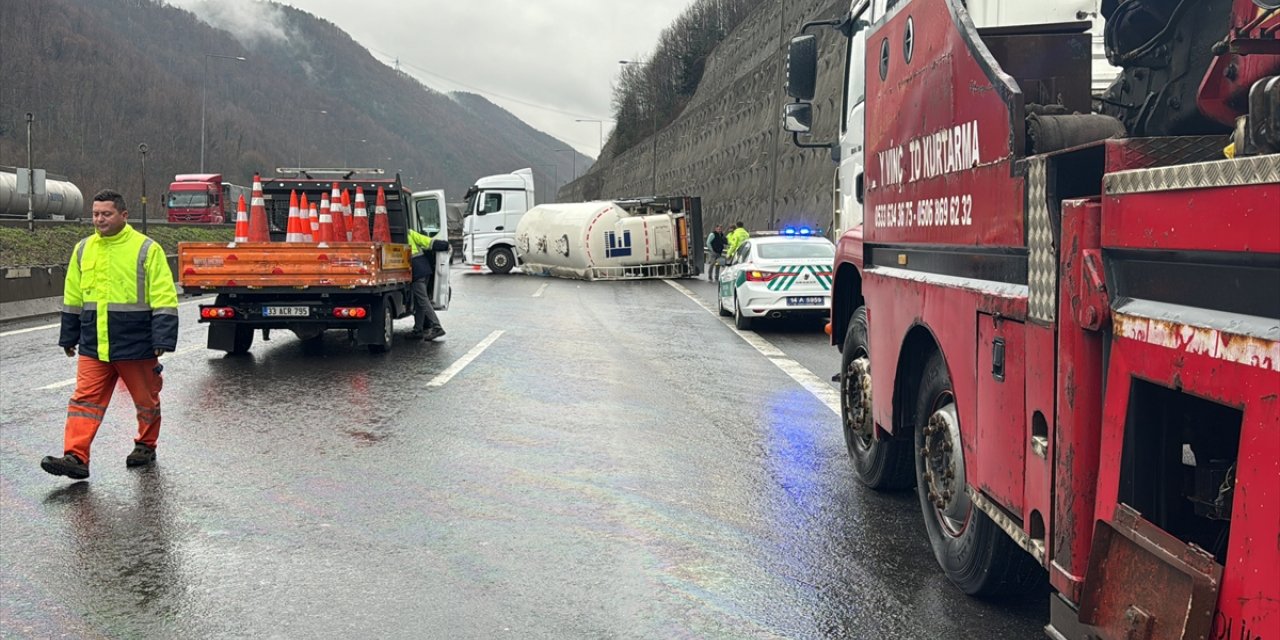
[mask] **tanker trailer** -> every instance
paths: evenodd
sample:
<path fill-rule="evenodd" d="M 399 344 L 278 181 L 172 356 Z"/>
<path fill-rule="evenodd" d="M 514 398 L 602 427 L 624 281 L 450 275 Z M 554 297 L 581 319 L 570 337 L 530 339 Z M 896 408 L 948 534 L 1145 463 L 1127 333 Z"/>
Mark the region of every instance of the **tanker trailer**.
<path fill-rule="evenodd" d="M 516 246 L 525 273 L 588 280 L 605 280 L 688 277 L 696 275 L 699 265 L 691 249 L 699 244 L 693 241 L 690 213 L 686 211 L 631 212 L 614 202 L 601 201 L 581 203 L 556 203 L 539 205 L 526 212 L 517 225 Z"/>
<path fill-rule="evenodd" d="M 45 180 L 45 193 L 36 197 L 33 205 L 34 217 L 38 219 L 78 219 L 84 210 L 84 198 L 79 188 L 62 176 L 49 175 Z M 19 195 L 17 175 L 17 171 L 14 167 L 0 166 L 0 217 L 25 219 L 28 211 L 27 197 Z"/>

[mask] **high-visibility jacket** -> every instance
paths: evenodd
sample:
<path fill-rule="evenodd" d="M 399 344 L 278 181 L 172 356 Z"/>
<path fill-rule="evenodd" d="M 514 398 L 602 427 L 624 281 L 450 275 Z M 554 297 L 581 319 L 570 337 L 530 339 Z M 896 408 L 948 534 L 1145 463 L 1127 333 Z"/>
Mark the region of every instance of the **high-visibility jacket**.
<path fill-rule="evenodd" d="M 156 349 L 172 351 L 176 348 L 178 329 L 177 295 L 173 277 L 162 247 L 127 224 L 120 232 L 108 238 L 96 233 L 78 243 L 71 257 L 65 281 L 59 345 L 65 348 L 78 345 L 80 354 L 106 362 L 154 358 Z"/>
<path fill-rule="evenodd" d="M 729 232 L 728 237 L 729 245 L 727 255 L 732 257 L 741 246 L 744 243 L 749 239 L 750 235 L 745 228 L 737 227 Z"/>

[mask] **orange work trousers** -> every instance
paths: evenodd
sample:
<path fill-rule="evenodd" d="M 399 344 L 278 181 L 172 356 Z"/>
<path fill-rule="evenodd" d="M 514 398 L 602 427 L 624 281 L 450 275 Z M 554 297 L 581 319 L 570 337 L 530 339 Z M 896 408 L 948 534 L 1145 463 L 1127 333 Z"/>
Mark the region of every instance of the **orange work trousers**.
<path fill-rule="evenodd" d="M 64 439 L 64 453 L 71 453 L 87 464 L 90 458 L 90 448 L 108 407 L 118 380 L 123 380 L 135 404 L 138 424 L 138 435 L 134 442 L 155 448 L 162 423 L 159 396 L 163 383 L 157 359 L 104 362 L 92 357 L 80 356 L 78 360 L 76 388 L 69 402 Z"/>

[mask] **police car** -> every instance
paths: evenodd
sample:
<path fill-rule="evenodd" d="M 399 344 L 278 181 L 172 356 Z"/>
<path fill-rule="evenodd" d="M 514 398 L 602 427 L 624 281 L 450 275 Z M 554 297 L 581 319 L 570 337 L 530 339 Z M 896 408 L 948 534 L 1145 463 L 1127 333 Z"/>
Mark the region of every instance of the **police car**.
<path fill-rule="evenodd" d="M 734 253 L 720 275 L 718 297 L 720 316 L 734 316 L 737 329 L 748 330 L 754 318 L 825 317 L 829 316 L 835 247 L 828 239 L 817 235 L 810 229 L 789 227 L 780 232 L 756 233 Z"/>

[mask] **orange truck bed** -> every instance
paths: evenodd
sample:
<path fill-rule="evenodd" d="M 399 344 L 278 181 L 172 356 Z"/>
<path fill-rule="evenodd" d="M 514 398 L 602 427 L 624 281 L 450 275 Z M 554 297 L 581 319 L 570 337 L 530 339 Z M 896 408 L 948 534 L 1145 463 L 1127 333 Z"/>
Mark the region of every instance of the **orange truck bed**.
<path fill-rule="evenodd" d="M 410 248 L 405 244 L 370 242 L 352 242 L 330 243 L 323 247 L 316 243 L 198 243 L 184 242 L 179 244 L 178 255 L 179 282 L 186 291 L 234 288 L 261 289 L 290 289 L 333 288 L 344 289 L 377 288 L 411 282 Z"/>

